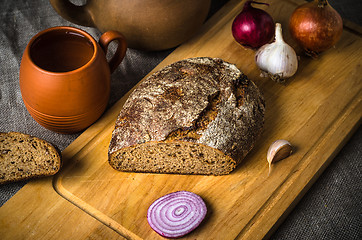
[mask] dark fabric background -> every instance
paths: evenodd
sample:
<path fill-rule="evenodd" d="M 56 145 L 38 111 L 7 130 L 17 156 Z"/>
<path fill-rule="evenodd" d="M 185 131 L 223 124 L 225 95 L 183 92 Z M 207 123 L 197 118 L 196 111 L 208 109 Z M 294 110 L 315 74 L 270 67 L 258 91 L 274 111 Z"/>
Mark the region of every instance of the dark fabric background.
<path fill-rule="evenodd" d="M 270 239 L 362 239 L 362 210 L 361 206 L 362 194 L 361 184 L 362 136 L 362 131 L 360 127 L 329 166 L 276 231 Z M 36 123 L 27 112 L 22 101 L 18 83 L 20 62 L 22 54 L 30 38 L 38 32 L 50 27 L 64 25 L 75 26 L 85 30 L 97 39 L 101 36 L 97 30 L 72 24 L 61 18 L 53 9 L 47 0 L 0 0 L 0 120 L 0 131 L 4 132 L 11 131 L 18 131 L 30 134 L 44 139 L 55 144 L 60 150 L 64 150 L 80 134 L 66 135 L 58 134 L 45 129 Z M 170 53 L 173 49 L 155 52 L 146 52 L 128 49 L 127 55 L 121 65 L 112 76 L 111 89 L 111 98 L 108 105 L 111 106 L 127 92 L 140 80 Z M 329 0 L 330 4 L 345 18 L 362 26 L 362 0 Z M 0 186 L 0 207 L 19 190 L 27 182 L 19 182 Z M 210 12 L 210 16 L 222 6 L 228 0 L 214 0 Z M 76 3 L 81 3 L 85 0 L 72 0 Z"/>

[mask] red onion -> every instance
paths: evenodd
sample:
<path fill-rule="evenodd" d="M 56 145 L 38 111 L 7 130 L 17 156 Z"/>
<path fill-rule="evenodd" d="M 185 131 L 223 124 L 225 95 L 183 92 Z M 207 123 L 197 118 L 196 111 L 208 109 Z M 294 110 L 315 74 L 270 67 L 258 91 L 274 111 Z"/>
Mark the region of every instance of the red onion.
<path fill-rule="evenodd" d="M 244 5 L 243 9 L 236 17 L 233 22 L 232 27 L 232 32 L 233 36 L 237 42 L 246 47 L 256 49 L 271 41 L 274 35 L 275 30 L 275 26 L 274 22 L 272 18 L 268 13 L 263 10 L 255 8 L 251 6 L 252 3 L 259 4 L 264 4 L 269 6 L 269 4 L 252 1 L 247 1 Z"/>
<path fill-rule="evenodd" d="M 205 204 L 201 197 L 194 193 L 186 191 L 178 191 L 166 195 L 158 199 L 152 203 L 148 210 L 147 218 L 148 222 L 152 229 L 162 236 L 170 238 L 175 238 L 183 236 L 195 229 L 202 221 L 207 213 L 207 209 Z"/>
<path fill-rule="evenodd" d="M 309 55 L 314 56 L 334 46 L 340 38 L 343 31 L 343 22 L 341 17 L 335 9 L 330 6 L 327 0 L 313 0 L 315 1 L 303 4 L 295 9 L 291 16 L 289 24 L 291 35 L 296 41 Z"/>

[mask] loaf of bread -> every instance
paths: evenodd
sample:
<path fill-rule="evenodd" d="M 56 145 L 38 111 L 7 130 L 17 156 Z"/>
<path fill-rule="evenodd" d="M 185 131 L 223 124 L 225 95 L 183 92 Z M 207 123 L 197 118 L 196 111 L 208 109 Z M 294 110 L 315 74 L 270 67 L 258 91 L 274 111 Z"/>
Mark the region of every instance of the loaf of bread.
<path fill-rule="evenodd" d="M 251 81 L 234 65 L 217 58 L 200 57 L 182 60 L 174 63 L 153 74 L 143 81 L 131 94 L 125 103 L 116 121 L 108 151 L 110 165 L 116 170 L 138 172 L 191 174 L 220 175 L 228 174 L 234 169 L 253 147 L 263 128 L 265 107 L 263 96 L 255 84 Z"/>
<path fill-rule="evenodd" d="M 55 147 L 46 141 L 33 136 L 17 132 L 10 132 L 6 133 L 0 133 L 0 184 L 10 182 L 18 181 L 37 177 L 54 175 L 58 172 L 61 166 L 61 156 Z"/>

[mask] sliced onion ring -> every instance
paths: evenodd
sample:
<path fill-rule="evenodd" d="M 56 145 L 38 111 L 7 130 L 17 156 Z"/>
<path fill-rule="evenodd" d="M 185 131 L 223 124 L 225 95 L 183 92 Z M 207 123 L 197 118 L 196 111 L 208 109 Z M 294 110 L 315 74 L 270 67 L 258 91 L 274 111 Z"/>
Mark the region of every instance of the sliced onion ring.
<path fill-rule="evenodd" d="M 160 235 L 164 237 L 173 238 L 177 238 L 185 235 L 196 229 L 203 220 L 207 212 L 207 208 L 205 203 L 201 197 L 194 193 L 186 191 L 178 191 L 166 195 L 158 199 L 152 203 L 148 210 L 147 217 L 148 222 L 152 229 Z"/>

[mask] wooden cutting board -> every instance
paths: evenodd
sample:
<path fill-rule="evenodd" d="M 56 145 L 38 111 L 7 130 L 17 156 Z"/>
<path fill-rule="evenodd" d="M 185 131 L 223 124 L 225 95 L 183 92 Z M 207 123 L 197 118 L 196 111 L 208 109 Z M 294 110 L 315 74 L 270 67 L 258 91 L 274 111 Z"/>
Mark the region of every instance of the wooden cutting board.
<path fill-rule="evenodd" d="M 338 152 L 353 132 L 360 124 L 362 109 L 361 99 L 362 77 L 362 43 L 360 31 L 346 27 L 338 44 L 315 59 L 304 56 L 289 35 L 287 25 L 289 17 L 300 1 L 270 1 L 270 7 L 263 8 L 271 14 L 276 22 L 280 22 L 284 28 L 283 34 L 285 39 L 297 52 L 300 57 L 298 73 L 285 86 L 275 83 L 269 79 L 260 77 L 260 72 L 254 62 L 254 51 L 240 46 L 233 39 L 231 32 L 231 24 L 235 16 L 241 11 L 244 1 L 232 0 L 207 22 L 199 35 L 179 47 L 152 71 L 156 71 L 166 65 L 185 58 L 201 56 L 218 57 L 235 64 L 251 79 L 259 86 L 266 99 L 266 112 L 265 131 L 255 147 L 238 168 L 228 176 L 208 176 L 126 173 L 114 171 L 107 163 L 107 154 L 108 146 L 116 118 L 129 93 L 122 98 L 96 123 L 88 129 L 67 148 L 62 153 L 65 163 L 60 173 L 55 177 L 32 181 L 24 187 L 0 209 L 0 236 L 4 239 L 123 239 L 163 239 L 149 227 L 146 217 L 147 209 L 154 200 L 168 193 L 180 190 L 193 191 L 204 199 L 208 208 L 208 213 L 203 223 L 184 239 L 261 239 L 270 235 L 314 182 Z M 288 158 L 275 164 L 269 176 L 266 153 L 269 146 L 275 139 L 287 139 L 295 146 L 294 154 Z"/>

